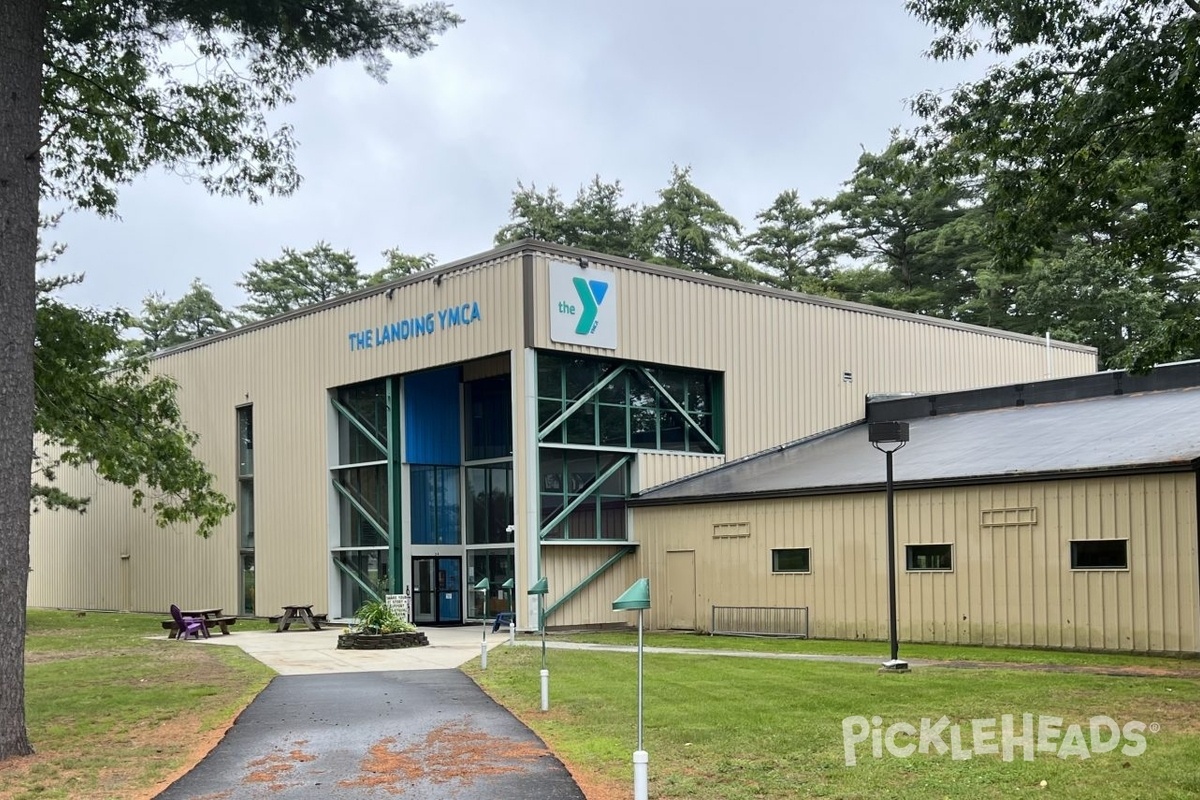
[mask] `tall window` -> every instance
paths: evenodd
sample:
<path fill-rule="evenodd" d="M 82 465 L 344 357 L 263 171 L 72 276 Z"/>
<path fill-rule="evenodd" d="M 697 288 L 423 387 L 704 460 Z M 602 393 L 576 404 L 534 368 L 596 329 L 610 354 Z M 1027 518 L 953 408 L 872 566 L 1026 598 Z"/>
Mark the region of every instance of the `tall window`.
<path fill-rule="evenodd" d="M 543 538 L 554 540 L 627 539 L 626 516 L 626 502 L 629 492 L 628 459 L 620 454 L 592 451 L 562 450 L 543 448 L 540 453 L 540 494 L 543 525 L 552 525 Z"/>
<path fill-rule="evenodd" d="M 511 380 L 509 374 L 494 377 L 466 382 L 464 387 L 466 420 L 464 427 L 466 435 L 465 461 L 473 461 L 512 457 L 512 421 Z"/>
<path fill-rule="evenodd" d="M 236 409 L 238 444 L 238 478 L 237 511 L 239 545 L 241 596 L 241 613 L 249 615 L 255 615 L 255 575 L 254 551 L 255 543 L 253 428 L 252 406 L 243 406 Z"/>
<path fill-rule="evenodd" d="M 331 470 L 332 484 L 338 497 L 339 529 L 332 555 L 340 577 L 342 614 L 349 617 L 367 600 L 389 588 L 390 517 L 393 504 L 389 439 L 389 394 L 388 379 L 338 388 L 332 398 L 338 425 L 338 460 Z"/>
<path fill-rule="evenodd" d="M 413 544 L 432 545 L 460 545 L 459 494 L 459 467 L 413 465 L 410 470 L 412 528 L 411 539 Z"/>
<path fill-rule="evenodd" d="M 512 527 L 514 517 L 512 467 L 510 461 L 505 463 L 466 467 L 468 512 L 467 519 L 467 544 L 513 544 L 514 538 Z"/>

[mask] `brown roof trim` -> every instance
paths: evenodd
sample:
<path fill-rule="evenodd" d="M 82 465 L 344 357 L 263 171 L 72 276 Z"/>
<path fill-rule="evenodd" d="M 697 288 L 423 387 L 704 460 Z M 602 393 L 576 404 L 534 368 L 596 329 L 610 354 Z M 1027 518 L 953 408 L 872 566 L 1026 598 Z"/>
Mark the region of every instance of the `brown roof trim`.
<path fill-rule="evenodd" d="M 391 290 L 452 273 L 485 265 L 518 254 L 539 253 L 575 260 L 582 258 L 592 262 L 654 275 L 763 296 L 940 327 L 988 336 L 1044 345 L 1046 340 L 1039 337 L 826 297 L 805 294 L 718 277 L 667 266 L 657 265 L 569 246 L 549 243 L 531 239 L 523 239 L 471 256 L 441 265 L 392 282 L 362 289 L 278 316 L 248 324 L 230 331 L 178 346 L 155 354 L 155 358 L 176 354 L 333 308 Z M 1051 340 L 1056 349 L 1096 354 L 1096 348 L 1075 343 Z"/>

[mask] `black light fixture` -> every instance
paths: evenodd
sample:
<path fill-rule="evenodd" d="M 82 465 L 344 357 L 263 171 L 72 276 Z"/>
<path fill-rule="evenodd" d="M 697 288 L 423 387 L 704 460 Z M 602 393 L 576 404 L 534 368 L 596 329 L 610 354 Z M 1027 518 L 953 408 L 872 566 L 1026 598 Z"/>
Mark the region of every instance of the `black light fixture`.
<path fill-rule="evenodd" d="M 909 442 L 909 423 L 892 421 L 868 423 L 868 438 L 872 446 L 886 455 L 886 520 L 888 575 L 889 631 L 890 657 L 883 665 L 881 671 L 890 672 L 908 672 L 908 663 L 898 658 L 897 602 L 896 597 L 896 568 L 894 510 L 893 454 Z"/>

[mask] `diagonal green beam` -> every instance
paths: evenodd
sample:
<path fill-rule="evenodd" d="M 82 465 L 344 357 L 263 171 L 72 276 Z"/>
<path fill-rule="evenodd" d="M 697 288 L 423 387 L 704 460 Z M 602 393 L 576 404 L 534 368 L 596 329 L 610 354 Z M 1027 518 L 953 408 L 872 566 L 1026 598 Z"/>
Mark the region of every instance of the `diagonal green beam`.
<path fill-rule="evenodd" d="M 353 569 L 338 558 L 334 558 L 335 565 L 351 578 L 366 592 L 376 600 L 383 600 L 373 588 Z"/>
<path fill-rule="evenodd" d="M 716 443 L 695 421 L 683 407 L 663 386 L 653 374 L 643 368 L 638 368 L 638 372 L 649 380 L 654 386 L 669 402 L 672 406 L 683 418 L 691 428 L 701 435 L 708 444 L 713 448 L 714 452 L 722 452 Z"/>
<path fill-rule="evenodd" d="M 538 440 L 542 441 L 554 428 L 561 424 L 572 415 L 581 407 L 593 398 L 619 375 L 628 369 L 628 365 L 622 364 L 617 367 L 582 395 L 563 411 L 538 431 Z"/>
<path fill-rule="evenodd" d="M 543 525 L 539 533 L 539 538 L 544 539 L 551 530 L 586 500 L 591 499 L 592 492 L 620 468 L 631 460 L 632 456 L 627 455 L 618 459 L 615 463 L 602 473 L 592 482 L 574 499 L 570 502 L 548 522 Z"/>
<path fill-rule="evenodd" d="M 388 531 L 379 522 L 371 512 L 344 486 L 336 480 L 332 482 L 335 489 L 353 505 L 356 510 L 378 531 L 385 541 L 390 543 L 391 540 Z"/>
<path fill-rule="evenodd" d="M 636 548 L 632 546 L 624 546 L 578 584 L 543 611 L 541 622 L 543 627 L 546 620 L 551 614 L 570 600 L 606 572 L 621 559 L 633 552 Z"/>
<path fill-rule="evenodd" d="M 335 409 L 338 413 L 344 417 L 383 454 L 385 458 L 388 452 L 387 448 L 369 428 L 359 421 L 353 412 L 335 397 L 330 397 L 331 401 Z"/>

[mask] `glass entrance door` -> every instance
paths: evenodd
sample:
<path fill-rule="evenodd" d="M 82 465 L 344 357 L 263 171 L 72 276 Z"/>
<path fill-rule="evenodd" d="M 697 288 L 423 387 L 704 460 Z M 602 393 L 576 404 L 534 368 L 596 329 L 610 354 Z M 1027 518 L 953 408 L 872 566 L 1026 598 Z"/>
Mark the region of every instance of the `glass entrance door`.
<path fill-rule="evenodd" d="M 462 594 L 461 559 L 457 557 L 413 557 L 413 582 L 414 621 L 419 624 L 457 624 L 462 622 Z"/>

